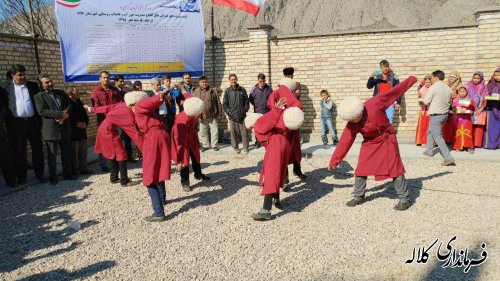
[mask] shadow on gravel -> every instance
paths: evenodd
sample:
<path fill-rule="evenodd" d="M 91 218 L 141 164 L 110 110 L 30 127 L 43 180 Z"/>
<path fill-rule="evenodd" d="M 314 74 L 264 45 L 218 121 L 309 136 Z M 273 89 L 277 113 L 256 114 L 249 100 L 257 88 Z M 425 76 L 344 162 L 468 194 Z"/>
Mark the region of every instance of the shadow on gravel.
<path fill-rule="evenodd" d="M 434 281 L 443 280 L 466 281 L 470 281 L 479 280 L 481 272 L 481 267 L 485 265 L 480 264 L 476 266 L 471 266 L 466 274 L 464 271 L 465 267 L 464 265 L 452 267 L 450 265 L 443 268 L 443 264 L 445 266 L 448 260 L 440 261 L 434 256 L 430 256 L 429 260 L 433 259 L 435 261 L 431 268 L 427 274 L 422 280 Z M 481 254 L 483 250 L 480 247 L 483 242 L 482 241 L 478 242 L 477 246 L 474 250 L 469 249 L 467 256 L 468 260 L 482 260 Z M 461 251 L 458 248 L 457 251 Z M 485 260 L 486 263 L 489 260 Z M 487 249 L 486 247 L 486 251 L 489 252 Z"/>
<path fill-rule="evenodd" d="M 320 182 L 324 179 L 331 176 L 331 173 L 326 168 L 322 169 L 317 169 L 308 173 L 309 176 L 306 182 L 294 181 L 287 186 L 291 189 L 291 192 L 282 192 L 281 195 L 282 199 L 281 201 L 285 208 L 281 212 L 277 213 L 275 217 L 280 217 L 292 212 L 301 212 L 307 207 L 325 196 L 336 188 L 343 188 L 352 187 L 352 184 L 340 185 Z"/>
<path fill-rule="evenodd" d="M 55 187 L 48 184 L 40 184 L 32 186 L 25 190 L 0 199 L 0 211 L 2 215 L 0 219 L 0 247 L 1 251 L 0 262 L 0 273 L 6 273 L 20 268 L 29 263 L 69 252 L 78 247 L 78 242 L 71 243 L 71 236 L 78 231 L 67 227 L 68 223 L 74 219 L 68 211 L 53 211 L 53 209 L 66 205 L 78 203 L 86 199 L 86 197 L 77 197 L 69 194 L 88 186 L 92 183 L 79 180 L 72 182 L 63 182 Z M 50 272 L 34 276 L 27 279 L 43 279 L 52 280 Z M 92 220 L 81 223 L 81 231 L 98 223 Z M 97 267 L 89 267 L 85 272 L 89 273 L 94 272 Z M 46 249 L 53 247 L 47 254 Z M 41 250 L 46 253 L 36 253 Z M 109 267 L 110 263 L 104 264 Z"/>
<path fill-rule="evenodd" d="M 37 280 L 79 280 L 84 279 L 90 277 L 99 272 L 103 271 L 116 265 L 116 262 L 112 261 L 102 261 L 97 263 L 96 263 L 75 271 L 71 272 L 63 269 L 59 269 L 44 273 L 36 274 L 20 280 L 20 281 Z"/>
<path fill-rule="evenodd" d="M 364 197 L 366 201 L 371 201 L 380 198 L 384 197 L 392 199 L 398 199 L 392 180 L 385 183 L 377 186 L 373 188 L 367 188 L 367 192 L 368 196 Z M 410 191 L 410 201 L 414 204 L 420 196 L 421 191 L 423 186 L 423 181 L 429 180 L 433 178 L 440 177 L 452 173 L 451 171 L 446 171 L 423 177 L 415 178 L 411 179 L 407 178 L 407 184 Z"/>
<path fill-rule="evenodd" d="M 249 185 L 252 186 L 258 186 L 258 182 L 256 182 L 245 179 L 248 175 L 260 171 L 259 165 L 255 166 L 228 170 L 223 170 L 213 174 L 208 174 L 212 179 L 209 181 L 201 181 L 191 187 L 194 189 L 201 188 L 208 185 L 213 186 L 219 185 L 221 189 L 200 192 L 187 196 L 174 199 L 175 200 L 167 200 L 167 204 L 180 201 L 196 199 L 185 204 L 180 209 L 169 214 L 167 214 L 167 220 L 170 220 L 174 218 L 178 215 L 201 206 L 210 206 L 232 196 L 242 188 Z"/>

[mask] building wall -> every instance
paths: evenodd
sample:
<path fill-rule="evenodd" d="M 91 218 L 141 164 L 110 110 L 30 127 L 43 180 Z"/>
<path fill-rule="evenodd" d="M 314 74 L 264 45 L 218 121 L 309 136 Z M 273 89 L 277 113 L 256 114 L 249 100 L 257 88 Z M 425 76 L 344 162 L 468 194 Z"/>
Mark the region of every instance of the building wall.
<path fill-rule="evenodd" d="M 376 31 L 300 36 L 284 36 L 276 37 L 272 35 L 272 27 L 266 26 L 250 29 L 248 38 L 222 40 L 215 42 L 215 65 L 212 64 L 212 43 L 207 41 L 205 60 L 205 72 L 210 84 L 220 88 L 222 101 L 222 91 L 229 86 L 228 75 L 234 73 L 238 75 L 239 83 L 249 91 L 256 82 L 258 73 L 265 73 L 274 89 L 282 76 L 282 68 L 289 66 L 295 67 L 295 79 L 301 82 L 302 88 L 301 100 L 304 105 L 306 114 L 306 122 L 302 129 L 305 139 L 312 138 L 318 141 L 320 112 L 319 103 L 319 93 L 323 88 L 329 91 L 334 102 L 338 103 L 346 96 L 357 95 L 364 99 L 371 97 L 373 91 L 366 88 L 366 82 L 371 73 L 378 69 L 378 62 L 383 59 L 389 60 L 391 67 L 401 80 L 412 74 L 420 78 L 439 68 L 447 73 L 457 69 L 461 74 L 464 82 L 468 81 L 475 70 L 483 71 L 486 77 L 490 76 L 495 68 L 500 67 L 500 51 L 497 43 L 500 33 L 500 9 L 494 8 L 477 12 L 477 24 L 457 27 L 440 27 L 424 29 Z M 29 38 L 0 34 L 0 73 L 4 73 L 14 62 L 27 66 L 30 79 L 35 80 L 36 66 L 32 43 Z M 395 114 L 394 126 L 401 141 L 408 142 L 413 141 L 418 114 L 416 84 L 403 98 L 401 110 Z M 42 41 L 39 46 L 42 71 L 51 74 L 58 87 L 63 88 L 60 49 L 57 41 Z M 82 96 L 83 102 L 89 102 L 90 91 L 96 84 L 79 84 L 82 91 L 87 93 Z M 335 118 L 337 131 L 341 133 L 345 123 Z M 88 132 L 91 137 L 95 135 L 94 115 Z M 226 128 L 227 123 L 222 116 L 220 120 L 221 128 Z M 149 89 L 149 81 L 143 81 L 144 88 Z"/>

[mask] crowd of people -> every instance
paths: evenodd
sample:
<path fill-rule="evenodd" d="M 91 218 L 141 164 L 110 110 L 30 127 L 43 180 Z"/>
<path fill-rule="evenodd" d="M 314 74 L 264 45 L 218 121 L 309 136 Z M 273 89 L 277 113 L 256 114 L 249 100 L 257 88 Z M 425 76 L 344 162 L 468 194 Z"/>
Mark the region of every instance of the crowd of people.
<path fill-rule="evenodd" d="M 218 151 L 219 136 L 218 119 L 223 114 L 227 115 L 232 147 L 237 154 L 249 152 L 249 130 L 256 136 L 254 148 L 265 147 L 264 161 L 259 182 L 264 198 L 263 208 L 251 216 L 256 220 L 271 220 L 271 206 L 281 208 L 280 189 L 286 190 L 288 181 L 288 165 L 293 164 L 293 173 L 301 180 L 307 179 L 301 168 L 300 128 L 304 121 L 303 107 L 300 101 L 301 85 L 293 79 L 294 69 L 290 67 L 283 69 L 283 76 L 276 90 L 266 83 L 265 74 L 258 74 L 256 83 L 249 92 L 239 84 L 237 75 L 231 73 L 228 78 L 230 86 L 223 92 L 222 103 L 219 98 L 220 90 L 209 85 L 207 77 L 201 76 L 196 87 L 189 73 L 185 73 L 180 84 L 172 85 L 172 78 L 168 75 L 150 80 L 152 91 L 143 91 L 141 81 L 134 81 L 129 88 L 122 75 L 114 75 L 112 84 L 110 73 L 102 70 L 99 75 L 99 84 L 91 92 L 91 104 L 85 104 L 80 100 L 78 87 L 72 86 L 62 90 L 56 89 L 50 76 L 40 73 L 37 84 L 26 80 L 26 69 L 21 65 L 13 65 L 0 89 L 0 153 L 4 155 L 1 168 L 7 185 L 11 187 L 26 183 L 27 171 L 27 141 L 31 144 L 33 169 L 38 180 L 45 183 L 43 147 L 45 141 L 50 184 L 56 185 L 59 179 L 56 166 L 56 156 L 60 152 L 63 180 L 75 180 L 80 175 L 93 173 L 87 167 L 87 127 L 89 123 L 88 113 L 96 115 L 98 126 L 94 151 L 99 154 L 99 166 L 102 172 L 110 172 L 110 182 L 128 186 L 136 185 L 141 182 L 130 179 L 127 172 L 127 162 L 136 162 L 142 158 L 142 184 L 148 189 L 154 213 L 144 219 L 153 222 L 165 220 L 166 181 L 170 180 L 172 164 L 180 172 L 182 189 L 187 192 L 191 191 L 189 176 L 190 161 L 196 179 L 206 181 L 212 179 L 201 170 L 201 153 L 211 149 Z M 337 109 L 338 117 L 348 122 L 339 140 L 332 124 L 335 107 L 327 90 L 320 91 L 321 125 L 321 140 L 328 145 L 327 128 L 336 147 L 328 168 L 335 169 L 348 152 L 358 133 L 364 138 L 356 171 L 353 199 L 346 204 L 351 207 L 364 203 L 367 176 L 375 176 L 376 180 L 393 179 L 400 200 L 394 209 L 402 211 L 411 206 L 404 168 L 398 150 L 398 144 L 392 121 L 395 111 L 399 110 L 402 96 L 417 80 L 412 76 L 401 82 L 391 69 L 388 61 L 382 60 L 379 69 L 368 78 L 367 88 L 374 88 L 373 97 L 365 102 L 356 97 L 345 98 Z M 498 148 L 500 131 L 499 111 L 500 69 L 496 69 L 487 86 L 480 72 L 475 73 L 469 83 L 462 85 L 458 72 L 453 72 L 445 85 L 443 72 L 438 70 L 423 79 L 419 88 L 419 101 L 421 106 L 416 139 L 417 144 L 425 146 L 424 155 L 433 156 L 434 143 L 439 147 L 445 159 L 443 165 L 455 165 L 445 143 L 452 143 L 454 149 L 463 150 L 482 146 L 489 149 Z M 241 136 L 242 150 L 238 144 Z M 248 112 L 251 104 L 254 112 Z M 134 156 L 133 143 L 137 149 Z"/>

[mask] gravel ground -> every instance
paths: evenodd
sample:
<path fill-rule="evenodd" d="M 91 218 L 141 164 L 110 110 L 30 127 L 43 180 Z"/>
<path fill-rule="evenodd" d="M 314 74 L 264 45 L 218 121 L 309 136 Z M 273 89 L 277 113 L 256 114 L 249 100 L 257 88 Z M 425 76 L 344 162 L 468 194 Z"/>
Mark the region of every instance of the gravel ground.
<path fill-rule="evenodd" d="M 0 280 L 72 280 L 76 279 L 107 280 L 422 280 L 500 280 L 499 241 L 500 193 L 498 177 L 500 162 L 458 161 L 457 167 L 441 167 L 436 159 L 422 159 L 404 160 L 414 206 L 404 212 L 393 211 L 397 198 L 391 183 L 368 181 L 367 203 L 353 208 L 346 207 L 345 202 L 349 200 L 353 182 L 352 169 L 358 160 L 349 157 L 335 174 L 325 171 L 329 156 L 317 156 L 303 160 L 303 171 L 310 176 L 306 184 L 291 176 L 292 192 L 282 194 L 284 210 L 273 209 L 274 219 L 267 222 L 254 222 L 249 215 L 260 209 L 262 202 L 257 184 L 261 155 L 236 156 L 224 154 L 205 153 L 202 157 L 204 172 L 213 177 L 208 184 L 192 180 L 194 190 L 190 193 L 182 192 L 178 173 L 167 184 L 168 203 L 166 210 L 168 222 L 149 224 L 141 218 L 152 213 L 146 189 L 139 187 L 123 188 L 110 184 L 108 175 L 97 174 L 76 182 L 61 182 L 56 188 L 47 184 L 37 185 L 0 199 Z M 480 243 L 486 242 L 487 260 L 464 275 L 463 268 L 444 268 L 436 256 L 437 245 L 430 250 L 427 263 L 404 264 L 412 255 L 413 247 L 430 246 L 436 238 L 445 244 L 455 235 L 454 249 L 469 249 L 469 258 L 477 259 L 481 253 Z M 73 219 L 82 222 L 80 231 L 67 227 Z M 129 174 L 138 174 L 142 171 L 135 166 Z"/>

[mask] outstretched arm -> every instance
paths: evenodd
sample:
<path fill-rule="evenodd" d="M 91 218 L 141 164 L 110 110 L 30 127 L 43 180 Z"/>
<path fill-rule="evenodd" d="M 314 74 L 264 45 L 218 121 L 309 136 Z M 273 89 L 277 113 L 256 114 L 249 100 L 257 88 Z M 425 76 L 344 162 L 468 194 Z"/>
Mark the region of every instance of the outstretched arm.
<path fill-rule="evenodd" d="M 337 167 L 347 154 L 356 138 L 356 134 L 358 133 L 358 129 L 356 128 L 356 124 L 349 122 L 345 128 L 342 134 L 338 144 L 332 156 L 330 161 L 329 168 L 331 170 Z"/>
<path fill-rule="evenodd" d="M 417 82 L 417 80 L 415 76 L 410 76 L 402 82 L 397 85 L 389 90 L 389 91 L 383 94 L 380 94 L 374 97 L 374 99 L 377 99 L 378 106 L 385 109 L 392 105 L 395 101 L 402 97 L 405 92 L 410 88 L 411 88 L 413 84 Z"/>

